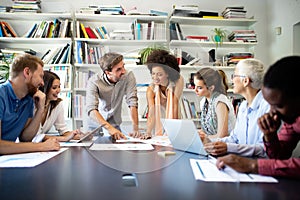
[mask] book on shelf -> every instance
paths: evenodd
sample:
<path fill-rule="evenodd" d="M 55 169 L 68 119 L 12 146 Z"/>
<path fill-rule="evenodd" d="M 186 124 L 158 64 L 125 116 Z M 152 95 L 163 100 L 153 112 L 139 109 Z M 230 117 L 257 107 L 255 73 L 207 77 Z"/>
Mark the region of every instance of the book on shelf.
<path fill-rule="evenodd" d="M 115 40 L 133 40 L 134 38 L 134 36 L 132 30 L 114 30 L 112 31 L 111 31 L 109 35 L 110 39 Z"/>
<path fill-rule="evenodd" d="M 77 88 L 81 89 L 82 88 L 86 88 L 87 82 L 89 78 L 95 74 L 96 73 L 90 70 L 86 71 L 76 71 L 74 81 L 74 87 Z"/>
<path fill-rule="evenodd" d="M 173 40 L 185 40 L 186 38 L 184 37 L 180 26 L 179 23 L 170 23 L 170 39 Z"/>
<path fill-rule="evenodd" d="M 44 20 L 42 20 L 39 24 L 37 28 L 36 32 L 34 36 L 34 38 L 41 38 L 44 30 L 46 26 L 47 22 Z"/>
<path fill-rule="evenodd" d="M 178 40 L 178 38 L 176 30 L 176 24 L 174 23 L 170 23 L 169 27 L 170 33 L 170 40 Z"/>
<path fill-rule="evenodd" d="M 100 14 L 115 15 L 123 15 L 125 14 L 124 9 L 121 5 L 101 5 L 99 6 Z"/>
<path fill-rule="evenodd" d="M 64 111 L 64 115 L 65 119 L 73 117 L 72 116 L 72 96 L 71 92 L 60 92 L 59 96 L 62 100 L 63 98 Z"/>
<path fill-rule="evenodd" d="M 186 38 L 186 40 L 195 41 L 200 41 L 205 42 L 209 41 L 209 37 L 208 36 L 194 35 L 188 35 L 184 38 Z"/>
<path fill-rule="evenodd" d="M 209 19 L 224 19 L 224 17 L 222 16 L 204 16 L 206 15 L 202 16 L 202 18 L 203 18 L 206 19 L 204 18 Z"/>
<path fill-rule="evenodd" d="M 69 24 L 69 19 L 64 19 L 66 20 L 62 20 L 61 25 L 61 27 L 59 32 L 58 37 L 63 38 L 65 38 L 67 33 L 67 28 Z"/>
<path fill-rule="evenodd" d="M 3 48 L 5 49 L 1 49 L 1 52 L 4 54 L 22 54 L 27 53 L 32 55 L 36 55 L 37 52 L 35 50 L 28 48 Z"/>
<path fill-rule="evenodd" d="M 184 96 L 181 99 L 180 106 L 182 118 L 192 119 L 193 117 L 191 106 L 191 105 L 188 99 Z"/>
<path fill-rule="evenodd" d="M 254 58 L 254 54 L 253 54 L 249 52 L 232 52 L 230 53 L 229 53 L 224 56 L 225 62 L 228 66 L 232 65 L 236 65 L 239 61 L 247 58 Z"/>
<path fill-rule="evenodd" d="M 200 12 L 199 10 L 199 15 L 202 19 L 204 16 L 209 17 L 218 17 L 218 15 L 219 17 L 218 12 L 214 11 L 205 11 L 201 10 Z"/>
<path fill-rule="evenodd" d="M 98 39 L 94 32 L 93 31 L 91 27 L 87 26 L 86 25 L 85 30 L 88 36 L 88 38 L 93 39 Z"/>
<path fill-rule="evenodd" d="M 101 25 L 100 29 L 101 28 L 100 30 L 102 30 L 104 34 L 104 39 L 110 39 L 107 29 L 105 26 L 106 25 Z"/>
<path fill-rule="evenodd" d="M 54 64 L 64 63 L 63 62 L 63 60 L 66 60 L 66 55 L 68 55 L 68 52 L 70 48 L 70 44 L 68 43 L 63 47 L 62 46 L 61 50 L 53 63 Z"/>
<path fill-rule="evenodd" d="M 245 18 L 246 16 L 246 12 L 248 11 L 244 10 L 244 6 L 230 6 L 226 7 L 222 12 L 221 15 L 225 18 Z"/>
<path fill-rule="evenodd" d="M 44 53 L 42 57 L 41 57 L 43 62 L 46 64 L 51 64 L 51 62 L 50 62 L 57 53 L 59 52 L 60 48 L 61 47 L 57 47 L 55 48 L 49 49 Z"/>
<path fill-rule="evenodd" d="M 55 19 L 53 23 L 54 28 L 53 29 L 52 38 L 57 38 L 59 36 L 59 32 L 61 27 L 60 28 L 61 24 L 61 21 L 59 19 Z"/>
<path fill-rule="evenodd" d="M 71 50 L 71 46 L 68 42 L 65 46 L 52 48 L 53 49 L 48 49 L 41 57 L 42 61 L 46 64 L 69 64 L 70 62 Z"/>
<path fill-rule="evenodd" d="M 0 37 L 5 37 L 2 30 L 2 26 L 0 24 Z M 1 23 L 1 22 L 0 21 L 0 23 Z"/>
<path fill-rule="evenodd" d="M 2 31 L 2 36 L 5 37 L 18 37 L 18 36 L 15 31 L 10 24 L 4 21 L 2 21 L 0 22 L 2 30 L 1 33 Z"/>
<path fill-rule="evenodd" d="M 172 14 L 170 15 L 175 16 L 192 17 L 199 17 L 199 9 L 198 5 L 174 5 L 173 8 Z"/>
<path fill-rule="evenodd" d="M 196 109 L 195 102 L 190 102 L 191 114 L 193 119 L 194 117 L 194 119 L 197 118 L 198 118 L 198 114 Z"/>
<path fill-rule="evenodd" d="M 52 21 L 50 21 L 48 27 L 47 33 L 45 37 L 46 38 L 52 38 L 53 34 L 54 26 L 54 22 Z"/>
<path fill-rule="evenodd" d="M 92 6 L 88 6 L 90 7 L 83 7 L 79 9 L 79 12 L 85 14 L 100 14 L 100 11 L 98 6 L 94 7 Z"/>
<path fill-rule="evenodd" d="M 80 23 L 80 30 L 82 31 L 84 38 L 89 38 L 88 34 L 87 34 L 85 26 L 84 27 L 83 23 Z"/>
<path fill-rule="evenodd" d="M 150 9 L 149 13 L 150 11 L 150 15 L 151 14 L 155 16 L 168 16 L 168 12 L 166 12 L 158 10 Z"/>
<path fill-rule="evenodd" d="M 184 37 L 181 29 L 179 23 L 176 23 L 176 30 L 177 36 L 179 40 L 185 40 L 185 37 Z"/>
<path fill-rule="evenodd" d="M 84 95 L 77 94 L 75 95 L 74 96 L 74 117 L 77 118 L 82 118 L 84 117 L 84 113 L 86 98 Z"/>
<path fill-rule="evenodd" d="M 82 41 L 77 41 L 76 44 L 76 56 L 75 54 L 76 62 L 79 64 L 97 64 L 99 63 L 99 59 L 106 53 L 109 52 L 109 48 L 107 46 L 99 45 L 91 45 L 86 42 Z"/>

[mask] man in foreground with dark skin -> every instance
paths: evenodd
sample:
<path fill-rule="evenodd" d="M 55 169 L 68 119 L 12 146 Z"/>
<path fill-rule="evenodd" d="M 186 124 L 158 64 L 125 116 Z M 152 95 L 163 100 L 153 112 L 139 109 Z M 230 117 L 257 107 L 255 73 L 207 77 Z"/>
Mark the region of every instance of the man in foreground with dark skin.
<path fill-rule="evenodd" d="M 300 179 L 300 158 L 295 158 L 291 157 L 293 151 L 296 147 L 300 138 L 300 94 L 297 90 L 299 85 L 299 74 L 295 73 L 295 69 L 300 66 L 300 56 L 290 56 L 281 59 L 271 66 L 265 75 L 263 85 L 262 92 L 265 99 L 270 105 L 270 111 L 262 116 L 258 120 L 258 124 L 264 135 L 263 140 L 269 159 L 254 159 L 246 158 L 231 154 L 217 159 L 217 166 L 220 170 L 227 165 L 240 172 L 249 173 L 257 173 L 263 175 L 267 175 L 280 177 L 295 178 Z"/>

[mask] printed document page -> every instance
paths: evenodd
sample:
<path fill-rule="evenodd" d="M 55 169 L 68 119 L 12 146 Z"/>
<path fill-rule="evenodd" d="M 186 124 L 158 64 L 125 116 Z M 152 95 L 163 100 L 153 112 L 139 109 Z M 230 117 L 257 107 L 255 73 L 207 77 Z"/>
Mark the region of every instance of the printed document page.
<path fill-rule="evenodd" d="M 90 150 L 152 150 L 154 149 L 152 145 L 150 144 L 140 144 L 130 143 L 122 144 L 124 143 L 118 144 L 115 143 L 111 144 L 98 144 L 94 143 L 90 148 Z"/>
<path fill-rule="evenodd" d="M 206 160 L 194 159 L 190 159 L 190 164 L 191 166 L 196 180 L 200 180 L 208 182 L 257 182 L 274 183 L 278 183 L 278 180 L 270 176 L 264 176 L 256 174 L 252 174 L 240 173 L 227 166 L 222 170 L 220 170 L 216 167 L 215 163 L 216 159 L 210 159 L 210 158 Z"/>
<path fill-rule="evenodd" d="M 61 153 L 66 150 L 68 149 L 66 148 L 62 148 L 58 151 L 43 152 L 25 153 L 20 154 L 6 155 L 0 156 L 0 167 L 33 167 L 38 165 Z"/>
<path fill-rule="evenodd" d="M 127 136 L 126 135 L 127 139 L 116 140 L 117 143 L 124 143 L 135 142 L 139 142 L 149 144 L 163 146 L 172 146 L 170 141 L 168 137 L 169 136 L 154 136 L 150 139 L 144 140 L 137 138 L 135 138 Z"/>

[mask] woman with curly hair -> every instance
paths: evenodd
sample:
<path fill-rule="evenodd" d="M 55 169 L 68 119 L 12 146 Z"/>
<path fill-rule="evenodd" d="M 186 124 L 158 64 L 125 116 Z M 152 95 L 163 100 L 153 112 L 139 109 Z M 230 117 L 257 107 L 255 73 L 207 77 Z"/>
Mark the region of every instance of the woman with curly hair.
<path fill-rule="evenodd" d="M 141 138 L 147 139 L 152 137 L 152 133 L 154 128 L 154 135 L 163 135 L 163 130 L 161 122 L 161 118 L 177 119 L 180 118 L 179 100 L 180 100 L 183 91 L 184 83 L 183 77 L 180 74 L 180 69 L 176 57 L 165 50 L 155 50 L 147 57 L 147 66 L 150 71 L 153 82 L 148 86 L 146 95 L 147 99 L 148 107 L 147 130 L 145 135 Z"/>

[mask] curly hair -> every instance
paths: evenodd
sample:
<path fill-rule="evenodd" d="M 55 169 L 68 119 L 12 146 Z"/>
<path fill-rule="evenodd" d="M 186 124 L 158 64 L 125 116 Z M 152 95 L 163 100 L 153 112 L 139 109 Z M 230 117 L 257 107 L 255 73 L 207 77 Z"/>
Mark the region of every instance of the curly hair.
<path fill-rule="evenodd" d="M 152 72 L 152 68 L 158 66 L 162 67 L 165 72 L 169 75 L 169 78 L 170 80 L 175 82 L 176 81 L 180 78 L 180 70 L 176 57 L 165 50 L 157 49 L 159 50 L 153 50 L 149 56 L 148 56 L 146 64 L 151 74 Z"/>

